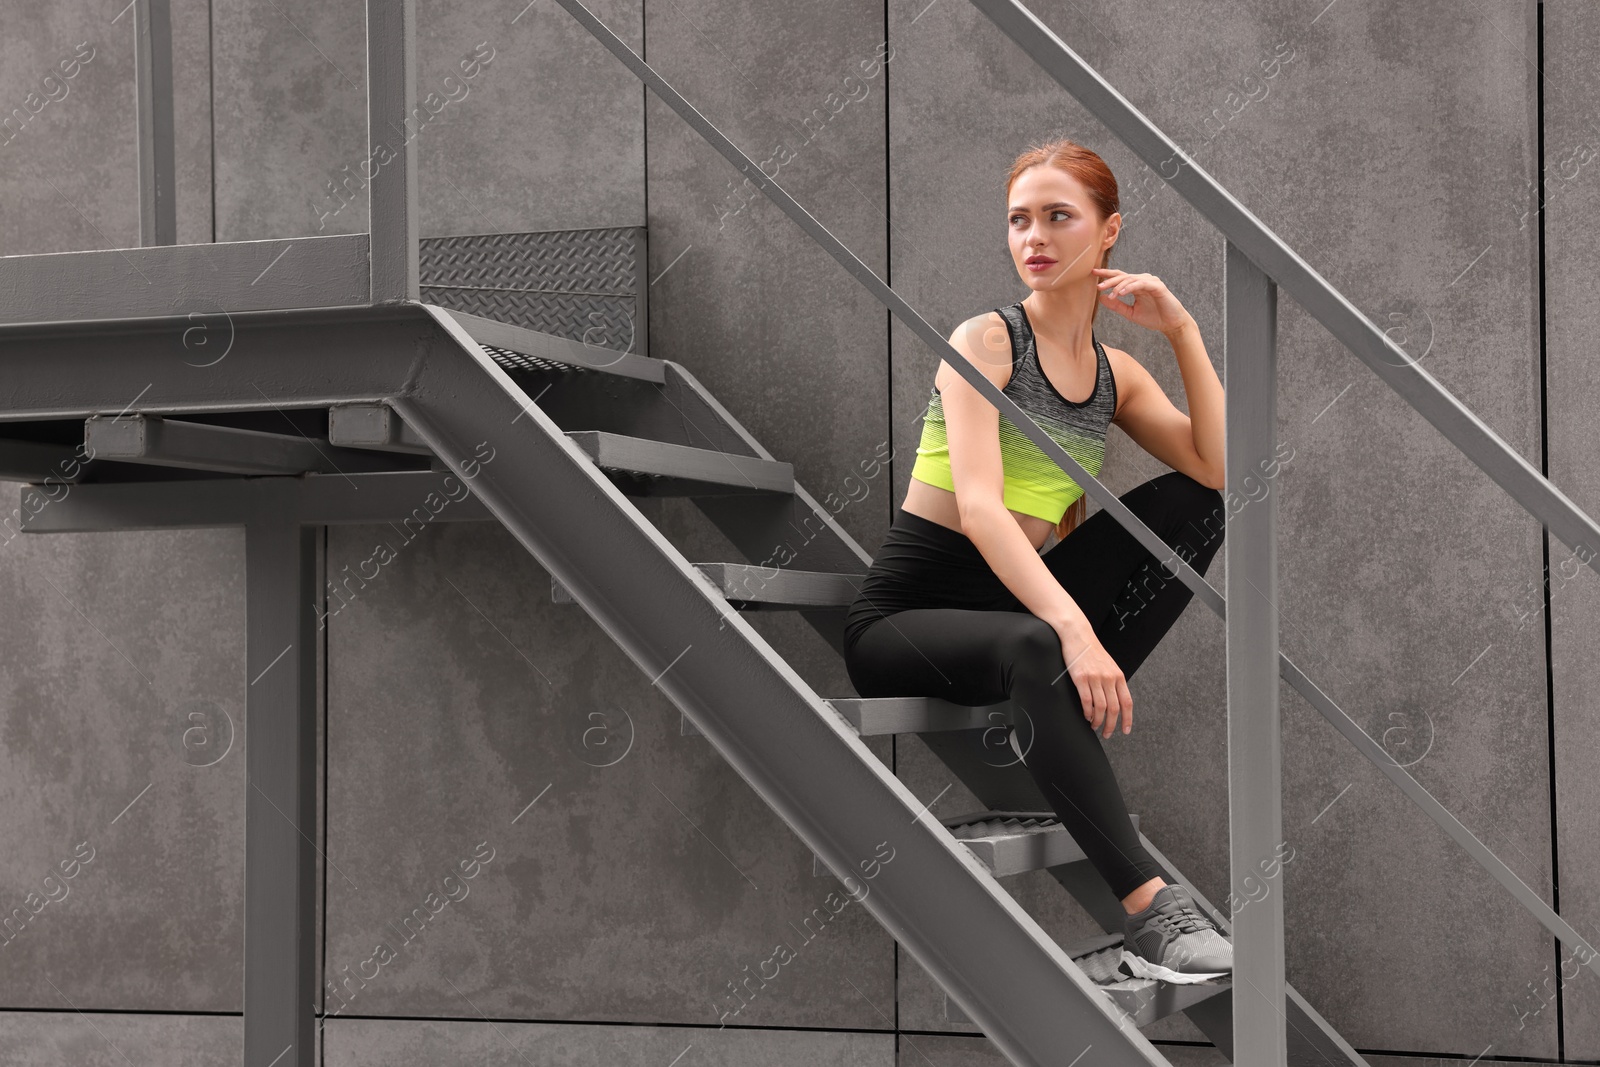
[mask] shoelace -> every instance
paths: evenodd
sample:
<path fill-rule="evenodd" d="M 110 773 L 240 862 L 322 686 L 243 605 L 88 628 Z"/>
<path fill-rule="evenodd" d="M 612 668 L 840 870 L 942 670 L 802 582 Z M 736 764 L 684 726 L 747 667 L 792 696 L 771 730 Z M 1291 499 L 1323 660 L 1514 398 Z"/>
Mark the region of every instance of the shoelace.
<path fill-rule="evenodd" d="M 1215 925 L 1190 906 L 1174 903 L 1158 909 L 1153 917 L 1178 934 L 1197 932 L 1208 929 L 1215 929 Z"/>

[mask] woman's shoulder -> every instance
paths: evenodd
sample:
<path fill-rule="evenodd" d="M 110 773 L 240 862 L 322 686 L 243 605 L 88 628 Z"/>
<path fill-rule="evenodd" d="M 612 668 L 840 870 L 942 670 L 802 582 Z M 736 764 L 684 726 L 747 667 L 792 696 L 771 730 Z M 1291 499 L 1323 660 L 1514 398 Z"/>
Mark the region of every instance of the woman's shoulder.
<path fill-rule="evenodd" d="M 957 326 L 957 330 L 974 326 L 1005 328 L 1007 321 L 998 308 L 974 313 Z"/>

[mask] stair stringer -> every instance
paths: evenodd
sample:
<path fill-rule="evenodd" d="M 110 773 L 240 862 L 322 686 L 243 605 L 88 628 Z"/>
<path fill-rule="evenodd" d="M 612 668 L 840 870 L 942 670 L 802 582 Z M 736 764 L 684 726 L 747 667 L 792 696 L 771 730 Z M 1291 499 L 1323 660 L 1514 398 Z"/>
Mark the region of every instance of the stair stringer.
<path fill-rule="evenodd" d="M 971 854 L 946 831 L 833 710 L 797 674 L 444 309 L 421 304 L 438 328 L 423 338 L 404 390 L 388 401 L 441 458 L 465 478 L 476 496 L 693 723 L 752 789 L 835 871 L 854 871 L 888 842 L 894 859 L 881 863 L 861 903 L 948 993 L 1012 1063 L 1048 1067 L 1098 1048 L 1083 1065 L 1169 1063 Z"/>

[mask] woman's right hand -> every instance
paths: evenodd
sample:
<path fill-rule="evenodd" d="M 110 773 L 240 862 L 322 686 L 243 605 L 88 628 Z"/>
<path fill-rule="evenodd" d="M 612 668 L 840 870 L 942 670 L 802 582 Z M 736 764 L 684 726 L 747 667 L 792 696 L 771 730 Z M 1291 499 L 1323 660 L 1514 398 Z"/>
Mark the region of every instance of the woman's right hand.
<path fill-rule="evenodd" d="M 1091 630 L 1087 636 L 1068 632 L 1061 633 L 1063 656 L 1069 674 L 1076 685 L 1085 716 L 1093 728 L 1108 739 L 1115 730 L 1120 717 L 1124 735 L 1131 731 L 1132 713 L 1132 699 L 1122 670 Z"/>

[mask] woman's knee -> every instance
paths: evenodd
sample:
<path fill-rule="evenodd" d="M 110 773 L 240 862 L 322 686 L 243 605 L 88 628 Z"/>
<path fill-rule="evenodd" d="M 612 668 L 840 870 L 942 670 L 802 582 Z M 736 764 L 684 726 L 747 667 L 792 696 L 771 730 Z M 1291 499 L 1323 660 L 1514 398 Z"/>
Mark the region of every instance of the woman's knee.
<path fill-rule="evenodd" d="M 1215 511 L 1220 513 L 1223 501 L 1223 495 L 1220 490 L 1204 485 L 1187 473 L 1173 470 L 1151 480 L 1158 485 L 1161 493 L 1171 506 L 1192 513 L 1207 513 Z"/>
<path fill-rule="evenodd" d="M 1204 485 L 1185 472 L 1171 471 L 1150 482 L 1157 490 L 1161 507 L 1170 518 L 1175 537 L 1183 540 L 1197 553 L 1204 553 L 1208 558 L 1225 536 L 1226 516 L 1223 494 L 1218 490 Z"/>
<path fill-rule="evenodd" d="M 1057 687 L 1067 670 L 1060 636 L 1050 624 L 1030 613 L 1006 613 L 1016 615 L 1017 619 L 1004 639 L 1003 660 L 1009 667 L 1010 676 L 1008 680 L 1011 690 Z"/>

